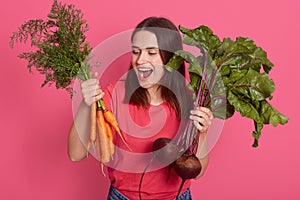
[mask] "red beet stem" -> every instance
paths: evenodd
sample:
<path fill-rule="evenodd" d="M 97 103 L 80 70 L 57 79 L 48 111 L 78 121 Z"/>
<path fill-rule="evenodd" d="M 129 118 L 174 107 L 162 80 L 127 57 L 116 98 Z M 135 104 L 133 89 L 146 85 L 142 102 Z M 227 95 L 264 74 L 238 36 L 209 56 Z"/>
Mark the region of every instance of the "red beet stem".
<path fill-rule="evenodd" d="M 176 199 L 177 200 L 179 196 L 183 186 L 186 180 L 187 179 L 182 179 L 182 181 L 177 194 Z"/>
<path fill-rule="evenodd" d="M 141 193 L 142 181 L 147 170 L 153 161 L 155 159 L 152 157 L 150 161 L 146 167 L 145 168 L 140 179 L 139 185 L 139 189 L 138 193 L 139 191 L 139 196 L 140 200 L 142 200 Z"/>
<path fill-rule="evenodd" d="M 190 179 L 196 178 L 200 173 L 202 169 L 201 163 L 200 162 L 198 158 L 193 154 L 189 156 L 183 155 L 177 159 L 174 165 L 174 169 L 177 174 L 181 177 L 182 181 L 182 182 L 178 191 L 178 193 L 176 199 L 177 199 L 180 193 L 182 188 L 185 181 L 185 180 Z"/>

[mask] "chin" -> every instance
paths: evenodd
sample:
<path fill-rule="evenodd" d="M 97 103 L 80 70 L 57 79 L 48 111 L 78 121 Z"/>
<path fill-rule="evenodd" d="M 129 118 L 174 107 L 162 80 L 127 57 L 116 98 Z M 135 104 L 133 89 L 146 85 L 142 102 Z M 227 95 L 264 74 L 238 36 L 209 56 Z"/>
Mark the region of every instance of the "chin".
<path fill-rule="evenodd" d="M 157 83 L 153 83 L 139 82 L 140 86 L 145 89 L 149 89 L 153 87 L 157 87 L 158 84 Z"/>

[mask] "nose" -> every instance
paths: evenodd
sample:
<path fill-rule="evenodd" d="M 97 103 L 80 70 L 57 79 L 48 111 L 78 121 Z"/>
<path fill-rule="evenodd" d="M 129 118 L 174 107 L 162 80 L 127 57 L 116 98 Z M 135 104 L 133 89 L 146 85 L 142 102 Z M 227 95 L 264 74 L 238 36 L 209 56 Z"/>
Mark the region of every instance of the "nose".
<path fill-rule="evenodd" d="M 142 51 L 141 51 L 138 57 L 136 63 L 137 61 L 137 64 L 141 65 L 139 64 L 144 64 L 148 62 L 148 60 L 146 52 Z"/>

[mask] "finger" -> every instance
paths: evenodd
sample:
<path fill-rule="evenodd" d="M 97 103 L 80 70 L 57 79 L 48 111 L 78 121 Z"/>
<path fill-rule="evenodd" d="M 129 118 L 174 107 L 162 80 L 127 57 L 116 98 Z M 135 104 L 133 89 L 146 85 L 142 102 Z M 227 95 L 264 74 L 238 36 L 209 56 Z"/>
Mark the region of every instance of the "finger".
<path fill-rule="evenodd" d="M 99 73 L 98 72 L 94 72 L 92 76 L 93 78 L 98 79 Z"/>
<path fill-rule="evenodd" d="M 194 126 L 198 129 L 197 130 L 201 132 L 204 131 L 204 127 L 199 123 L 197 121 L 193 121 Z"/>
<path fill-rule="evenodd" d="M 190 118 L 192 120 L 204 127 L 209 126 L 209 120 L 208 122 L 205 118 L 194 115 L 191 115 Z"/>
<path fill-rule="evenodd" d="M 81 84 L 81 88 L 82 92 L 88 92 L 96 90 L 98 90 L 99 87 L 100 89 L 99 80 L 97 79 L 92 78 L 82 82 Z"/>
<path fill-rule="evenodd" d="M 97 84 L 92 84 L 94 85 L 90 85 L 84 86 L 81 88 L 83 94 L 84 93 L 93 93 L 100 92 L 102 91 L 99 85 Z"/>
<path fill-rule="evenodd" d="M 96 85 L 83 86 L 82 91 L 82 95 L 87 105 L 91 105 L 92 103 L 101 99 L 104 95 L 104 93 L 98 84 L 94 84 Z"/>
<path fill-rule="evenodd" d="M 92 95 L 88 94 L 83 95 L 84 102 L 89 106 L 96 101 L 97 101 L 103 98 L 104 94 L 104 92 L 100 92 L 100 93 L 96 95 Z"/>
<path fill-rule="evenodd" d="M 205 112 L 210 119 L 213 119 L 213 115 L 210 109 L 205 107 L 199 107 L 199 110 Z"/>
<path fill-rule="evenodd" d="M 192 116 L 196 116 L 198 118 L 195 118 L 195 120 L 199 119 L 198 121 L 206 124 L 209 125 L 211 124 L 211 119 L 209 115 L 208 117 L 208 114 L 200 110 L 191 110 L 191 114 Z"/>
<path fill-rule="evenodd" d="M 205 125 L 202 123 L 196 120 L 194 120 L 193 123 L 194 125 L 200 133 L 202 133 L 207 132 L 207 131 L 209 127 L 210 126 Z"/>
<path fill-rule="evenodd" d="M 99 86 L 94 86 L 96 87 L 90 87 L 84 88 L 82 89 L 82 93 L 85 99 L 86 98 L 92 97 L 99 96 L 103 97 L 104 96 L 104 92 L 101 90 Z"/>
<path fill-rule="evenodd" d="M 91 79 L 86 80 L 81 83 L 81 88 L 83 88 L 93 85 L 99 85 L 99 80 L 95 78 L 91 78 Z"/>
<path fill-rule="evenodd" d="M 210 109 L 203 107 L 197 107 L 199 108 L 195 108 L 197 109 L 191 112 L 192 113 L 198 115 L 199 115 L 208 119 L 211 120 L 213 119 L 213 115 Z M 201 112 L 198 112 L 199 111 Z"/>

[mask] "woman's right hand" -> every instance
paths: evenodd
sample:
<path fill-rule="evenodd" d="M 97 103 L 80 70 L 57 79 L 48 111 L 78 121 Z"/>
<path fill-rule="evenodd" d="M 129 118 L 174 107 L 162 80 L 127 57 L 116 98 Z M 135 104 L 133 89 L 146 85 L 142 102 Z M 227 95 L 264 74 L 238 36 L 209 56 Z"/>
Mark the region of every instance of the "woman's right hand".
<path fill-rule="evenodd" d="M 101 99 L 104 95 L 104 93 L 100 87 L 99 82 L 99 80 L 95 77 L 97 77 L 96 74 L 93 78 L 86 80 L 81 83 L 81 90 L 84 102 L 89 106 L 91 106 L 92 103 Z"/>

